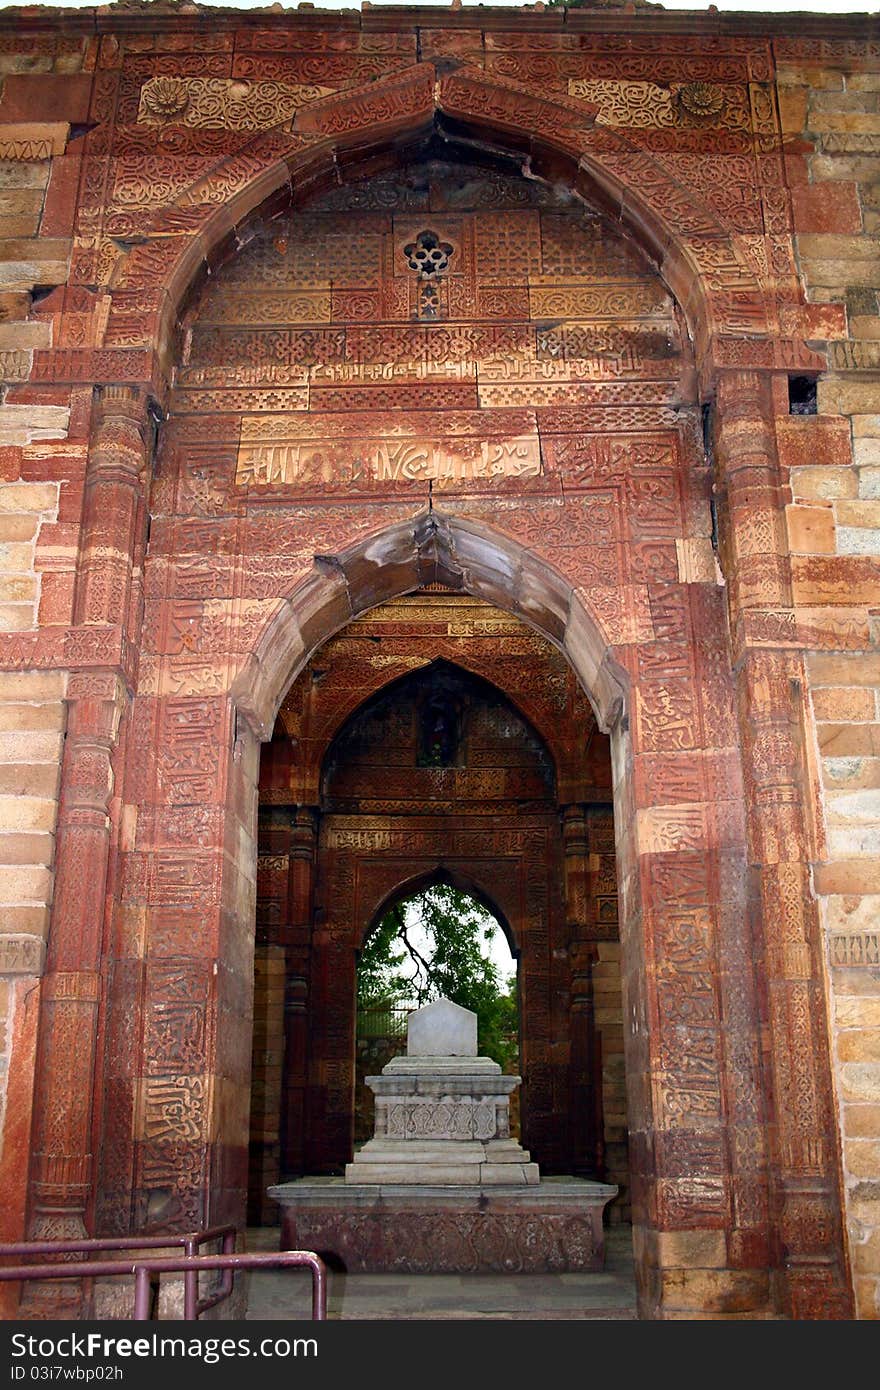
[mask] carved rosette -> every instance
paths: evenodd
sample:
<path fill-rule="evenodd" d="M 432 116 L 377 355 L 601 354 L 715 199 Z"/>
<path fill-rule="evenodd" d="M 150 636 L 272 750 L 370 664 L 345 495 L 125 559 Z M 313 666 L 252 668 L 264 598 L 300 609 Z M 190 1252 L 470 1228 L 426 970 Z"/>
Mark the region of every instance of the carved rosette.
<path fill-rule="evenodd" d="M 708 121 L 722 114 L 726 103 L 724 93 L 715 85 L 702 81 L 695 81 L 684 84 L 678 88 L 675 99 L 678 110 L 684 117 L 699 121 Z"/>

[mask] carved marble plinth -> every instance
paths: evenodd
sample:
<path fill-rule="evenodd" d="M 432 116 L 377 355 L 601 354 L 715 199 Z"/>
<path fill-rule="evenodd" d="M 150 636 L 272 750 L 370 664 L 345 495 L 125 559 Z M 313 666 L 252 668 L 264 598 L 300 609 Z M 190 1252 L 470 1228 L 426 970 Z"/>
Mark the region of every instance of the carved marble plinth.
<path fill-rule="evenodd" d="M 475 1186 L 538 1184 L 538 1166 L 530 1161 L 529 1155 L 510 1134 L 509 1099 L 521 1078 L 503 1074 L 499 1065 L 489 1058 L 477 1056 L 477 1015 L 447 999 L 440 999 L 409 1015 L 406 1054 L 389 1062 L 379 1076 L 367 1076 L 366 1083 L 375 1094 L 375 1136 L 359 1150 L 345 1171 L 345 1183 Z"/>
<path fill-rule="evenodd" d="M 269 1196 L 283 1206 L 281 1248 L 309 1249 L 350 1272 L 451 1273 L 532 1273 L 596 1271 L 604 1267 L 603 1211 L 617 1192 L 617 1186 L 573 1178 L 545 1178 L 538 1185 L 453 1187 L 382 1184 L 357 1185 L 339 1178 L 304 1179 L 268 1188 Z"/>

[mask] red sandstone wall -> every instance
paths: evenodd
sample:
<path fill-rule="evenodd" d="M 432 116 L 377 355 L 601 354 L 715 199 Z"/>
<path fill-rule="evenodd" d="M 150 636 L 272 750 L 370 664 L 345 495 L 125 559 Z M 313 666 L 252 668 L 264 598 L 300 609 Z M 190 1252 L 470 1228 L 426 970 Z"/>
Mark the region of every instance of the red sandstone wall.
<path fill-rule="evenodd" d="M 133 15 L 4 20 L 0 128 L 3 401 L 0 416 L 3 665 L 15 682 L 3 688 L 3 896 L 2 972 L 16 997 L 5 1052 L 19 1130 L 7 1133 L 0 1182 L 11 1192 L 20 1178 L 34 1042 L 25 1005 L 41 972 L 51 888 L 64 694 L 73 712 L 60 839 L 90 816 L 96 865 L 109 862 L 111 893 L 136 864 L 113 858 L 141 844 L 147 792 L 120 800 L 119 708 L 138 679 L 148 701 L 159 689 L 202 700 L 211 738 L 234 741 L 225 704 L 211 695 L 211 669 L 230 675 L 246 657 L 239 645 L 208 646 L 209 624 L 265 622 L 272 606 L 242 594 L 173 615 L 171 647 L 143 644 L 138 619 L 143 506 L 92 509 L 84 484 L 94 382 L 150 386 L 163 400 L 177 299 L 226 224 L 284 185 L 276 161 L 290 157 L 298 191 L 321 171 L 336 178 L 321 142 L 357 129 L 414 128 L 438 98 L 451 119 L 491 122 L 552 181 L 581 158 L 649 244 L 690 319 L 705 393 L 719 406 L 721 556 L 746 731 L 750 858 L 761 870 L 764 906 L 783 933 L 762 962 L 771 975 L 769 1048 L 777 1088 L 816 1065 L 816 984 L 829 998 L 853 1275 L 860 1316 L 877 1316 L 877 1253 L 876 848 L 877 527 L 874 515 L 876 386 L 876 41 L 859 21 L 808 20 L 794 39 L 773 22 L 646 16 L 604 14 L 436 16 L 418 31 L 384 15 L 246 21 Z M 254 897 L 240 850 L 251 835 L 255 756 L 241 742 L 239 761 L 204 814 L 229 801 L 237 830 L 217 853 L 217 872 L 243 920 Z M 700 650 L 721 624 L 706 517 L 674 534 L 678 581 L 707 617 L 695 621 Z M 793 1170 L 814 1178 L 834 1168 L 821 1064 L 815 1093 L 804 1079 L 791 1133 L 780 1145 Z M 83 955 L 53 961 L 51 1007 L 73 1039 L 95 1017 L 97 942 Z M 670 794 L 621 818 L 648 854 L 703 845 Z M 664 699 L 687 706 L 685 690 L 669 673 L 635 704 L 636 759 L 665 743 Z M 690 1295 L 702 1307 L 715 1286 L 704 1231 L 651 1241 L 672 1263 L 697 1264 Z M 194 469 L 190 487 L 204 509 L 189 571 L 196 586 L 200 545 L 218 574 L 228 553 L 210 520 L 214 482 Z M 140 981 L 147 904 L 134 893 L 120 919 L 127 973 Z M 787 417 L 787 374 L 822 370 L 817 418 Z M 782 1236 L 786 1245 L 828 1234 L 807 1198 L 791 1197 Z M 122 1074 L 106 1093 L 142 1099 L 162 1126 L 163 1084 Z M 397 79 L 417 58 L 464 61 L 478 75 Z M 61 1153 L 77 1116 L 52 1112 L 38 1139 L 47 1152 Z M 103 886 L 97 904 L 61 877 L 61 907 L 79 895 L 99 937 Z M 144 414 L 121 444 L 126 459 L 151 452 Z M 195 1126 L 212 1124 L 194 1053 L 192 1104 Z M 222 1101 L 239 1126 L 248 1084 L 238 1076 Z M 821 960 L 810 921 L 818 895 L 825 929 Z M 716 1177 L 699 1194 L 678 1180 L 677 1201 L 702 1204 Z M 621 759 L 617 779 L 619 811 L 635 768 Z M 116 1169 L 123 1193 L 133 1171 L 122 1142 Z M 801 1309 L 819 1309 L 825 1294 L 802 1292 Z M 138 761 L 151 714 L 134 727 Z M 748 1172 L 746 1124 L 735 1159 Z M 110 536 L 95 521 L 104 512 L 116 519 Z M 638 976 L 639 951 L 629 942 L 630 969 Z M 177 1004 L 158 990 L 159 1015 Z M 747 1181 L 733 1206 L 746 1210 Z"/>

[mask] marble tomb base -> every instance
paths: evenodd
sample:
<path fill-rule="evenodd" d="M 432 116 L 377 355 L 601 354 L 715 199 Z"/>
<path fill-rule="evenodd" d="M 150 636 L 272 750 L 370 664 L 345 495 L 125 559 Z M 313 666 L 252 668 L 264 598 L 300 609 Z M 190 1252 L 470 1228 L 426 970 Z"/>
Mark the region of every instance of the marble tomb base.
<path fill-rule="evenodd" d="M 451 1273 L 534 1273 L 599 1271 L 604 1265 L 603 1211 L 618 1187 L 585 1179 L 545 1177 L 536 1185 L 473 1187 L 414 1186 L 407 1184 L 356 1184 L 334 1177 L 301 1179 L 269 1188 L 269 1195 L 282 1206 L 281 1248 L 309 1249 L 350 1272 Z"/>

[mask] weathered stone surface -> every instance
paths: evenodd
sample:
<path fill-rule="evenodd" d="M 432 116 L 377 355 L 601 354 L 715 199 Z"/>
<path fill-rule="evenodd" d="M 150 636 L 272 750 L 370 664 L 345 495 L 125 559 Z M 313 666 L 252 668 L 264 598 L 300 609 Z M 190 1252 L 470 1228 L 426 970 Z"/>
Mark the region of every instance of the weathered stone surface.
<path fill-rule="evenodd" d="M 55 892 L 37 1055 L 35 995 L 19 992 L 0 1076 L 9 1087 L 0 1186 L 35 1229 L 175 1225 L 243 1213 L 249 1107 L 255 1119 L 254 1188 L 315 1161 L 338 1170 L 350 1156 L 355 955 L 383 902 L 442 870 L 496 902 L 521 955 L 523 1132 L 534 1155 L 632 1181 L 642 1311 L 663 1316 L 877 1316 L 875 1099 L 866 1098 L 870 1024 L 837 1022 L 836 1004 L 876 994 L 871 922 L 816 900 L 877 897 L 877 627 L 880 170 L 877 55 L 870 17 L 813 18 L 803 34 L 757 17 L 729 32 L 714 16 L 630 12 L 447 13 L 427 30 L 412 16 L 277 14 L 262 28 L 230 11 L 199 27 L 176 10 L 137 17 L 5 14 L 0 107 L 0 381 L 0 487 L 0 669 L 24 681 L 0 721 L 6 923 L 22 941 L 42 936 Z M 419 763 L 418 698 L 398 702 L 396 736 L 336 742 L 362 705 L 441 661 L 502 692 L 495 704 L 465 689 L 460 763 Z M 864 1254 L 848 1285 L 841 1221 Z M 256 916 L 259 1024 L 248 1025 Z M 409 593 L 409 619 L 371 617 Z M 796 385 L 818 375 L 818 414 Z M 30 677 L 70 680 L 49 697 Z"/>
<path fill-rule="evenodd" d="M 411 1013 L 407 1019 L 407 1056 L 412 1057 L 477 1057 L 477 1016 L 471 1011 L 460 1007 L 450 1000 L 441 998 Z"/>

